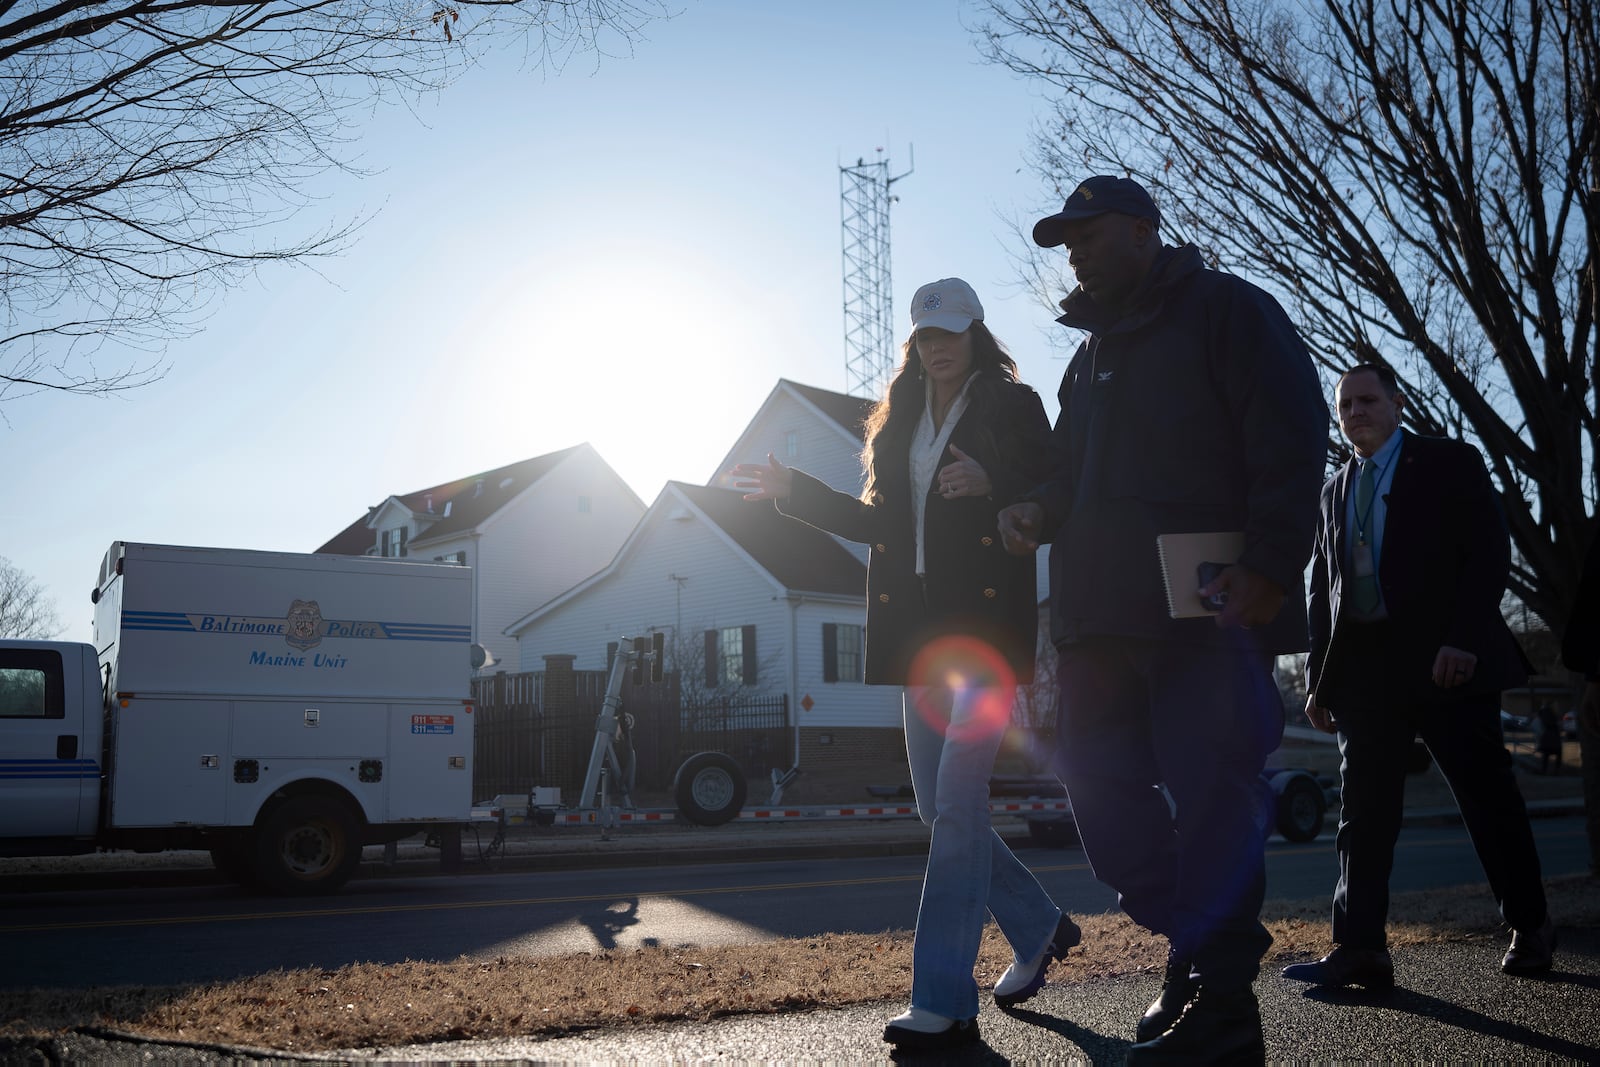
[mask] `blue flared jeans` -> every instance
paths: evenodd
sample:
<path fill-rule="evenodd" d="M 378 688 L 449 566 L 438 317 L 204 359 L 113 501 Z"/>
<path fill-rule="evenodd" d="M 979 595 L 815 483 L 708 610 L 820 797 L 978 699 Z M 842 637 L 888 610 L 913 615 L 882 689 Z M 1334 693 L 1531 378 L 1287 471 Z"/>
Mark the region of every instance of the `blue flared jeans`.
<path fill-rule="evenodd" d="M 919 816 L 932 832 L 913 950 L 912 1006 L 952 1018 L 967 1019 L 978 1014 L 978 991 L 973 973 L 987 910 L 1017 955 L 1025 960 L 1040 954 L 1053 937 L 1062 914 L 1028 869 L 1014 855 L 990 824 L 989 782 L 1015 694 L 1013 689 L 907 687 L 903 702 L 907 753 Z"/>

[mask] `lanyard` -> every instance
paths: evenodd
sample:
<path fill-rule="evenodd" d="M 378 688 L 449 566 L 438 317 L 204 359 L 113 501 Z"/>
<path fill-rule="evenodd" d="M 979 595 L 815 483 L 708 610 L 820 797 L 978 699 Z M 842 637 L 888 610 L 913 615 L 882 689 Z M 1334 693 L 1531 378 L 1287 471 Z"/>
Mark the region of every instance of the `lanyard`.
<path fill-rule="evenodd" d="M 1388 466 L 1392 461 L 1398 450 L 1395 451 L 1383 465 L 1375 468 L 1373 476 L 1373 499 L 1369 501 L 1366 517 L 1362 517 L 1359 496 L 1359 482 L 1354 502 L 1354 509 L 1358 542 L 1364 546 L 1367 542 L 1367 526 L 1374 514 L 1378 497 L 1378 487 Z M 1369 459 L 1367 463 L 1375 462 Z"/>

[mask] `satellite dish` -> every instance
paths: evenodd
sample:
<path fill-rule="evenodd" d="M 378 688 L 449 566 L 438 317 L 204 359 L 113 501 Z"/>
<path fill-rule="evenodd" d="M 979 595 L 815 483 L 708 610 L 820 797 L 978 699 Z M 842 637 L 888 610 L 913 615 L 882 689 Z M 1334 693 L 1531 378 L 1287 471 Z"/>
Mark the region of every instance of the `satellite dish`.
<path fill-rule="evenodd" d="M 473 643 L 470 647 L 470 659 L 471 667 L 475 670 L 482 670 L 496 665 L 498 661 L 488 649 L 479 644 Z"/>

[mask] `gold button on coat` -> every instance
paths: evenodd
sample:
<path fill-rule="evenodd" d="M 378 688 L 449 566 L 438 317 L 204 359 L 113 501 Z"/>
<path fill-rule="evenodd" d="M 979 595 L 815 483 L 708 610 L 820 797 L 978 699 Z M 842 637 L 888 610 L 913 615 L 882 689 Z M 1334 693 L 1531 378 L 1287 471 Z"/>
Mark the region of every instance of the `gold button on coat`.
<path fill-rule="evenodd" d="M 996 589 L 992 587 L 986 587 L 983 592 L 983 595 L 987 598 L 994 598 L 998 595 Z"/>
<path fill-rule="evenodd" d="M 879 543 L 874 546 L 875 550 L 881 553 L 886 551 L 886 547 L 883 543 Z"/>
<path fill-rule="evenodd" d="M 880 593 L 878 597 L 879 601 L 883 603 L 888 603 L 890 598 L 887 593 Z"/>
<path fill-rule="evenodd" d="M 989 536 L 985 536 L 981 538 L 981 544 L 985 546 L 989 546 L 993 544 L 993 538 Z"/>

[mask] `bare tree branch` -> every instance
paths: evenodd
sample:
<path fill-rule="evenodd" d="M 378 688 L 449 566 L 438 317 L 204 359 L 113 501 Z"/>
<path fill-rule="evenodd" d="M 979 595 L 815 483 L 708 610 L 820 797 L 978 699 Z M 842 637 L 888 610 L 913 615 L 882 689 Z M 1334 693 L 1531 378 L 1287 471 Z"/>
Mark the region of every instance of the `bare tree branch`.
<path fill-rule="evenodd" d="M 629 52 L 650 21 L 671 16 L 664 0 L 5 0 L 0 3 L 0 403 L 42 389 L 91 394 L 133 388 L 162 375 L 161 359 L 123 359 L 104 371 L 85 358 L 110 346 L 159 352 L 169 340 L 193 331 L 214 293 L 266 264 L 304 261 L 347 248 L 360 219 L 281 235 L 307 206 L 306 179 L 332 168 L 351 170 L 342 154 L 364 109 L 383 99 L 411 99 L 441 89 L 490 48 L 519 43 L 529 66 L 555 72 L 580 53 L 600 58 Z"/>
<path fill-rule="evenodd" d="M 1360 359 L 1394 367 L 1411 400 L 1408 420 L 1419 432 L 1463 435 L 1481 446 L 1499 487 L 1518 555 L 1511 590 L 1546 622 L 1564 620 L 1595 519 L 1600 281 L 1600 13 L 1594 0 L 1304 0 L 1291 4 L 1257 0 L 989 0 L 982 41 L 989 59 L 1048 86 L 1056 107 L 1034 143 L 1037 163 L 1060 194 L 1093 172 L 1130 174 L 1148 185 L 1163 207 L 1163 230 L 1200 245 L 1212 259 L 1274 288 L 1294 311 L 1315 355 L 1330 374 Z M 1032 262 L 1035 291 L 1064 292 L 1059 258 Z"/>
<path fill-rule="evenodd" d="M 52 601 L 35 579 L 3 557 L 0 557 L 0 638 L 47 639 L 55 636 L 60 630 L 60 623 Z"/>

